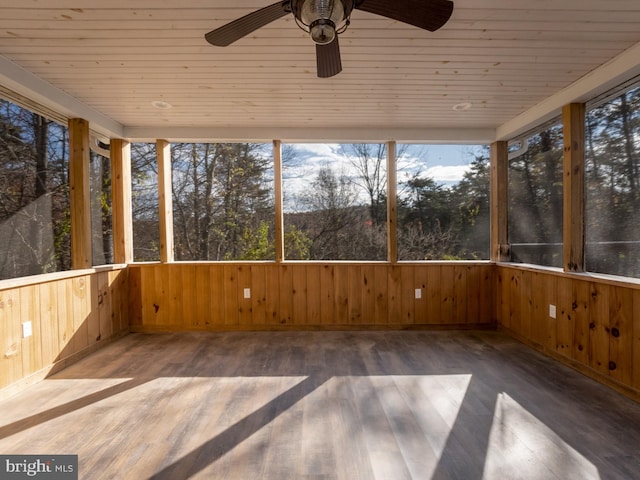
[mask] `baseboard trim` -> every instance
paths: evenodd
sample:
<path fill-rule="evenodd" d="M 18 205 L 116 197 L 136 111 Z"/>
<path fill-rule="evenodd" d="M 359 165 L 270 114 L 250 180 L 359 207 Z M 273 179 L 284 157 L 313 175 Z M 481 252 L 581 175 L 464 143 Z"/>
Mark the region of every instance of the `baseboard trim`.
<path fill-rule="evenodd" d="M 508 335 L 514 339 L 543 354 L 563 364 L 629 398 L 640 403 L 640 391 L 633 388 L 601 373 L 582 363 L 562 355 L 547 347 L 531 340 L 524 336 L 510 329 L 503 326 L 498 326 L 497 330 Z"/>
<path fill-rule="evenodd" d="M 254 331 L 438 331 L 455 330 L 459 331 L 478 330 L 497 330 L 497 325 L 493 323 L 487 324 L 392 324 L 380 325 L 358 324 L 294 325 L 211 325 L 195 326 L 173 325 L 132 325 L 129 330 L 133 333 L 165 333 L 210 331 L 219 332 L 232 332 L 237 331 L 241 332 Z"/>

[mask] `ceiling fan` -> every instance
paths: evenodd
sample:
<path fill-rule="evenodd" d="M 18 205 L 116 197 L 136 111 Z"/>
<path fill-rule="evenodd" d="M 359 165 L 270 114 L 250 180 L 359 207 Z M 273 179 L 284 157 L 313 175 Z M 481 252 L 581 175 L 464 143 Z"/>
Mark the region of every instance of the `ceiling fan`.
<path fill-rule="evenodd" d="M 214 46 L 227 46 L 260 28 L 288 14 L 292 13 L 298 26 L 309 34 L 316 45 L 317 75 L 321 78 L 328 78 L 340 73 L 342 69 L 338 39 L 338 35 L 342 33 L 348 28 L 352 11 L 356 9 L 379 15 L 430 31 L 439 30 L 449 19 L 453 10 L 453 2 L 449 0 L 283 0 L 253 12 L 207 33 L 204 38 Z"/>

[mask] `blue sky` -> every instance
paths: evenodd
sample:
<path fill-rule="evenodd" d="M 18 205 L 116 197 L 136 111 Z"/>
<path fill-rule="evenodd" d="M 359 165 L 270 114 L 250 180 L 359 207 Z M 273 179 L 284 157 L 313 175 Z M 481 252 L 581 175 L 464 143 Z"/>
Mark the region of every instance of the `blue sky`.
<path fill-rule="evenodd" d="M 474 155 L 483 148 L 479 145 L 409 145 L 398 160 L 398 181 L 402 182 L 406 177 L 420 171 L 421 175 L 433 178 L 436 182 L 445 186 L 454 185 L 460 181 L 474 159 Z M 284 158 L 283 176 L 285 197 L 285 209 L 287 210 L 293 206 L 288 204 L 288 200 L 307 190 L 311 182 L 315 179 L 320 168 L 330 166 L 336 174 L 355 175 L 351 162 L 341 151 L 340 144 L 294 144 L 283 146 Z M 403 145 L 398 145 L 398 153 L 403 149 Z"/>

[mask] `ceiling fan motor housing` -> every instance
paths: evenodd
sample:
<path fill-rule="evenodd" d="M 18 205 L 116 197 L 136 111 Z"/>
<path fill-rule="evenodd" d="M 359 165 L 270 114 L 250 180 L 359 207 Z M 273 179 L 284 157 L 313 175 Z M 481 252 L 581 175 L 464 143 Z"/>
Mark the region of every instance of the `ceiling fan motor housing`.
<path fill-rule="evenodd" d="M 325 78 L 334 76 L 342 71 L 338 35 L 344 32 L 350 25 L 350 14 L 356 9 L 420 28 L 425 30 L 434 31 L 442 27 L 449 19 L 453 11 L 453 2 L 448 0 L 376 0 L 280 0 L 275 3 L 262 8 L 206 33 L 205 38 L 211 45 L 225 47 L 245 37 L 258 29 L 292 13 L 298 26 L 309 35 L 315 43 L 318 77 Z"/>
<path fill-rule="evenodd" d="M 350 0 L 291 0 L 291 9 L 297 21 L 310 35 L 312 39 L 316 44 L 323 45 L 331 43 L 335 38 L 337 34 L 344 30 L 348 25 L 348 20 L 352 11 L 354 6 L 354 2 Z"/>

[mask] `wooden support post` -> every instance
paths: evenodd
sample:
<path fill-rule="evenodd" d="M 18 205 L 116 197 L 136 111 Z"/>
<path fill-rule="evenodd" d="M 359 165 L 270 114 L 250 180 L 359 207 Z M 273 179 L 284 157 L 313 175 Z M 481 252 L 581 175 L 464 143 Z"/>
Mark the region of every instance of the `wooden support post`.
<path fill-rule="evenodd" d="M 284 246 L 283 190 L 282 187 L 282 148 L 281 141 L 275 140 L 273 143 L 274 169 L 275 219 L 275 261 L 279 263 L 283 262 L 285 257 Z"/>
<path fill-rule="evenodd" d="M 91 223 L 90 204 L 90 180 L 89 175 L 90 153 L 90 138 L 88 121 L 76 118 L 69 120 L 70 164 L 70 178 L 71 230 L 72 248 L 71 257 L 73 269 L 91 268 L 92 264 Z"/>
<path fill-rule="evenodd" d="M 510 261 L 510 250 L 508 242 L 508 145 L 506 141 L 498 141 L 491 144 L 490 175 L 490 194 L 491 241 L 491 260 L 496 262 L 503 261 Z"/>
<path fill-rule="evenodd" d="M 387 243 L 388 247 L 387 260 L 392 263 L 398 263 L 398 242 L 397 219 L 397 172 L 396 168 L 397 144 L 393 141 L 387 142 L 387 231 L 388 239 Z"/>
<path fill-rule="evenodd" d="M 585 104 L 569 104 L 564 107 L 562 112 L 564 153 L 563 201 L 563 262 L 564 270 L 570 272 L 584 272 L 584 249 L 585 229 L 584 225 L 585 201 L 585 112 Z"/>
<path fill-rule="evenodd" d="M 112 204 L 114 251 L 114 263 L 133 263 L 133 238 L 132 215 L 132 203 L 131 190 L 132 186 L 131 171 L 131 147 L 129 142 L 119 139 L 112 139 L 110 143 L 110 152 L 112 175 Z"/>
<path fill-rule="evenodd" d="M 158 167 L 159 209 L 160 249 L 160 259 L 162 263 L 174 262 L 173 212 L 172 209 L 172 195 L 171 150 L 170 143 L 164 140 L 157 140 L 156 144 Z"/>

